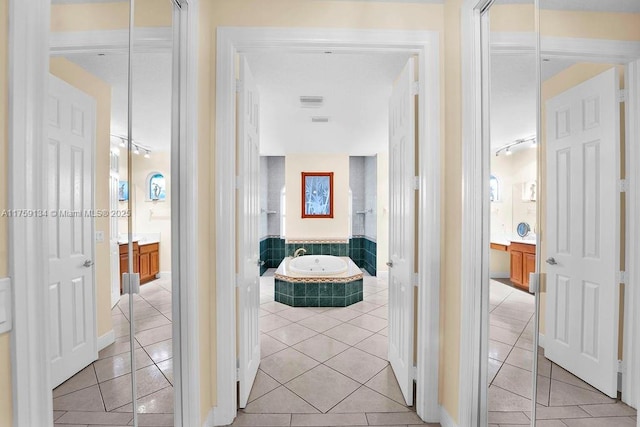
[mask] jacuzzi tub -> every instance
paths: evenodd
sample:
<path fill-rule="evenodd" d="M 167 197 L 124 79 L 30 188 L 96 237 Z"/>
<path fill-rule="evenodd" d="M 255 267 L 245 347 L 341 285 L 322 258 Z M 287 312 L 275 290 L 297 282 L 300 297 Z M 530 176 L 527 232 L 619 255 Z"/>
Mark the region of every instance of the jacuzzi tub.
<path fill-rule="evenodd" d="M 363 300 L 363 273 L 350 258 L 325 255 L 306 255 L 294 258 L 288 257 L 283 260 L 274 274 L 275 283 L 274 294 L 274 300 L 294 307 L 345 307 Z"/>
<path fill-rule="evenodd" d="M 335 256 L 327 255 L 306 255 L 291 259 L 289 263 L 289 271 L 298 274 L 303 274 L 306 276 L 326 276 L 340 274 L 346 272 L 348 268 L 347 262 L 343 259 Z"/>

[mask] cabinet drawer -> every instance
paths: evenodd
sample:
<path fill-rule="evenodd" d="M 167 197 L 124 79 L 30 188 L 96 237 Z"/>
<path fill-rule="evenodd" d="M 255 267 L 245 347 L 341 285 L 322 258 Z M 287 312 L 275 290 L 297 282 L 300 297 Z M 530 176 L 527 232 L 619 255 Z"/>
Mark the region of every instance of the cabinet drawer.
<path fill-rule="evenodd" d="M 154 243 L 150 244 L 140 245 L 139 250 L 140 250 L 140 254 L 144 254 L 152 252 L 156 252 L 159 251 L 159 244 L 157 243 Z"/>

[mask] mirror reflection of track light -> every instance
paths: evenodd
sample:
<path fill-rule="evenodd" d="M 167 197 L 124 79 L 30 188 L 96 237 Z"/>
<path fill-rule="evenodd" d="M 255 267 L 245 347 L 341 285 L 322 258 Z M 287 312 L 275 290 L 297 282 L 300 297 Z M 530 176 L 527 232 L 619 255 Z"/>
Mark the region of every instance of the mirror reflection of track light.
<path fill-rule="evenodd" d="M 515 148 L 516 149 L 527 147 L 525 146 L 535 147 L 537 143 L 536 135 L 530 137 L 516 140 L 514 142 L 506 144 L 496 150 L 495 153 L 496 156 L 500 156 L 502 154 L 509 156 L 513 154 Z"/>
<path fill-rule="evenodd" d="M 149 148 L 137 142 L 132 140 L 131 143 L 133 149 L 132 152 L 138 156 L 144 150 L 144 158 L 150 158 L 152 150 Z M 111 134 L 111 138 L 119 139 L 119 144 L 118 142 L 119 147 L 123 148 L 127 148 L 129 140 L 126 136 Z"/>

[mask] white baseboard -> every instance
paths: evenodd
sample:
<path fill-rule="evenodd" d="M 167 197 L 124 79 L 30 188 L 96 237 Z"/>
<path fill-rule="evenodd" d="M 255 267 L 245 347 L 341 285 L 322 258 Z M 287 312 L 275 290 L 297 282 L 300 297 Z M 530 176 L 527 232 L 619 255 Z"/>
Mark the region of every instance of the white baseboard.
<path fill-rule="evenodd" d="M 441 405 L 440 410 L 441 408 L 440 413 L 441 413 L 440 418 L 440 425 L 443 427 L 457 427 L 457 425 L 447 411 Z"/>
<path fill-rule="evenodd" d="M 170 277 L 171 275 L 171 271 L 160 271 L 158 275 L 158 278 Z"/>
<path fill-rule="evenodd" d="M 97 342 L 98 347 L 98 351 L 100 351 L 115 342 L 115 333 L 113 329 L 106 333 L 101 336 L 98 337 Z"/>
<path fill-rule="evenodd" d="M 545 335 L 541 333 L 539 333 L 539 347 L 543 348 L 544 350 L 545 346 Z"/>
<path fill-rule="evenodd" d="M 510 273 L 508 272 L 494 272 L 490 273 L 490 278 L 497 279 L 509 279 L 510 277 Z"/>

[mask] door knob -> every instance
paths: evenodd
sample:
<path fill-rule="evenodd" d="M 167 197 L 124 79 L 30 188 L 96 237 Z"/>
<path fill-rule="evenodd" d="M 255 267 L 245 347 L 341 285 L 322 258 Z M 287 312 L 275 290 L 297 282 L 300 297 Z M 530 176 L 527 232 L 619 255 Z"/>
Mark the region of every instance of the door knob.
<path fill-rule="evenodd" d="M 90 260 L 85 260 L 85 262 L 83 264 L 84 267 L 88 268 L 92 266 L 93 264 L 94 263 Z"/>
<path fill-rule="evenodd" d="M 550 257 L 545 261 L 550 265 L 557 265 L 557 264 L 556 260 L 552 257 Z"/>
<path fill-rule="evenodd" d="M 391 268 L 393 267 L 393 263 L 392 261 L 388 261 L 387 263 L 386 261 L 386 265 Z"/>

